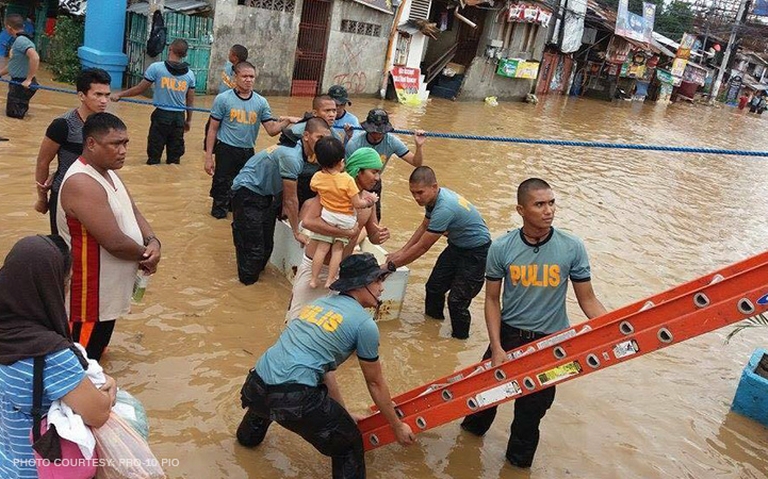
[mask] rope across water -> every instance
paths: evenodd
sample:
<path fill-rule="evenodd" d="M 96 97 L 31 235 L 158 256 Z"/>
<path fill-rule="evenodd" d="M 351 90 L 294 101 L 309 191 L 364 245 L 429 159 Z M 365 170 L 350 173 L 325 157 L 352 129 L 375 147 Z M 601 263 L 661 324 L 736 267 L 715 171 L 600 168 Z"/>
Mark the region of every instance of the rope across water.
<path fill-rule="evenodd" d="M 643 144 L 614 143 L 590 141 L 580 141 L 549 139 L 540 139 L 516 137 L 472 135 L 456 133 L 426 132 L 427 137 L 464 140 L 540 145 L 591 148 L 673 152 L 678 153 L 689 153 L 727 155 L 755 157 L 768 157 L 768 151 L 761 151 L 714 148 Z M 157 107 L 165 107 L 178 108 L 172 105 L 156 104 L 150 101 L 130 99 L 123 99 L 119 101 Z M 48 86 L 36 85 L 36 89 L 69 94 L 77 94 L 76 91 Z M 413 135 L 415 131 L 395 129 L 393 133 L 405 135 Z M 208 109 L 192 107 L 186 109 L 197 112 L 210 113 Z M 19 85 L 21 83 L 1 78 L 0 82 Z M 362 129 L 356 126 L 357 131 Z"/>

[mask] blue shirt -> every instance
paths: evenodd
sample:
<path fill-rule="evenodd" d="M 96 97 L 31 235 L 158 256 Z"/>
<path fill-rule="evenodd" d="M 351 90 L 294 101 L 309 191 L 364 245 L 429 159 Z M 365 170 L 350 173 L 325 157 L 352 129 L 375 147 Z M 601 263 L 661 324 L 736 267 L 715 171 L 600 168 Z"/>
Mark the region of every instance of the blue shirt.
<path fill-rule="evenodd" d="M 228 59 L 222 71 L 221 80 L 219 90 L 219 94 L 223 93 L 234 88 L 234 74 L 233 65 Z"/>
<path fill-rule="evenodd" d="M 36 48 L 34 44 L 28 37 L 22 35 L 18 35 L 11 45 L 7 67 L 9 73 L 12 78 L 26 78 L 29 72 L 29 59 L 27 56 L 27 50 Z"/>
<path fill-rule="evenodd" d="M 307 121 L 301 121 L 301 122 L 294 124 L 289 127 L 292 132 L 300 139 L 306 129 Z M 340 130 L 332 128 L 330 128 L 331 134 L 333 137 L 342 141 L 344 137 L 344 130 Z"/>
<path fill-rule="evenodd" d="M 385 134 L 384 138 L 377 144 L 371 144 L 367 139 L 367 133 L 363 131 L 357 134 L 346 143 L 345 150 L 347 159 L 358 149 L 364 147 L 368 147 L 372 148 L 379 153 L 383 166 L 380 172 L 383 172 L 389 159 L 392 155 L 396 155 L 401 158 L 408 154 L 409 150 L 407 146 L 396 136 L 390 133 Z"/>
<path fill-rule="evenodd" d="M 440 187 L 434 206 L 426 208 L 426 217 L 429 221 L 427 227 L 428 232 L 440 234 L 447 232 L 448 242 L 456 247 L 469 249 L 484 245 L 491 241 L 490 233 L 483 219 L 475 207 L 464 198 L 451 190 Z"/>
<path fill-rule="evenodd" d="M 153 104 L 160 109 L 168 111 L 186 111 L 186 96 L 188 89 L 195 89 L 195 76 L 191 69 L 184 74 L 176 76 L 170 73 L 164 62 L 160 61 L 152 64 L 147 68 L 143 78 L 154 84 Z"/>
<path fill-rule="evenodd" d="M 346 110 L 343 116 L 335 120 L 332 126 L 338 131 L 343 131 L 344 124 L 349 124 L 354 127 L 361 127 L 360 123 L 357 117 Z"/>
<path fill-rule="evenodd" d="M 22 478 L 37 479 L 38 475 L 35 467 L 30 438 L 33 422 L 31 411 L 33 399 L 33 358 L 18 361 L 10 365 L 0 365 L 0 477 L 4 479 L 13 479 Z M 78 386 L 85 376 L 85 372 L 74 353 L 69 348 L 46 355 L 43 376 L 43 411 L 47 412 L 52 402 L 61 398 Z"/>
<path fill-rule="evenodd" d="M 265 196 L 279 195 L 283 190 L 282 180 L 289 180 L 296 181 L 303 167 L 303 145 L 299 141 L 295 147 L 275 146 L 259 152 L 249 159 L 234 180 L 232 186 L 233 191 L 245 187 L 257 194 Z"/>
<path fill-rule="evenodd" d="M 583 243 L 579 238 L 552 227 L 551 235 L 536 245 L 529 244 L 523 237 L 520 229 L 515 229 L 494 240 L 488 252 L 486 270 L 486 278 L 490 280 L 503 280 L 502 308 L 501 316 L 504 323 L 521 329 L 549 334 L 568 328 L 570 324 L 566 313 L 566 298 L 568 281 L 583 282 L 590 280 L 590 267 L 587 253 Z"/>
<path fill-rule="evenodd" d="M 9 55 L 10 49 L 15 37 L 10 34 L 7 30 L 3 28 L 0 32 L 0 57 L 8 57 Z"/>
<path fill-rule="evenodd" d="M 324 373 L 334 370 L 356 351 L 359 358 L 365 361 L 378 361 L 379 335 L 378 328 L 372 318 L 356 300 L 346 295 L 334 295 L 317 300 L 304 307 L 296 318 L 291 320 L 274 345 L 268 349 L 258 361 L 255 368 L 256 372 L 266 384 L 272 385 L 285 384 L 303 384 L 309 386 L 316 386 L 322 382 Z"/>
<path fill-rule="evenodd" d="M 260 124 L 272 119 L 272 112 L 266 99 L 253 91 L 248 99 L 243 99 L 233 90 L 229 90 L 216 96 L 211 111 L 210 117 L 221 122 L 217 134 L 217 139 L 231 146 L 242 148 L 252 148 L 257 140 Z"/>

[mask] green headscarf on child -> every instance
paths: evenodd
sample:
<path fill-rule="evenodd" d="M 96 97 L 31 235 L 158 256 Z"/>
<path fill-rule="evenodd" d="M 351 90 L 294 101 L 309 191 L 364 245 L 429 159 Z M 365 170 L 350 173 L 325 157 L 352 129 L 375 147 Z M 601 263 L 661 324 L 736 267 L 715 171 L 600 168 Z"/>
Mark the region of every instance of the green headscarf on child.
<path fill-rule="evenodd" d="M 364 147 L 355 151 L 346 161 L 346 170 L 348 174 L 354 178 L 356 178 L 360 170 L 365 169 L 382 169 L 383 164 L 379 155 L 373 148 L 368 147 Z"/>

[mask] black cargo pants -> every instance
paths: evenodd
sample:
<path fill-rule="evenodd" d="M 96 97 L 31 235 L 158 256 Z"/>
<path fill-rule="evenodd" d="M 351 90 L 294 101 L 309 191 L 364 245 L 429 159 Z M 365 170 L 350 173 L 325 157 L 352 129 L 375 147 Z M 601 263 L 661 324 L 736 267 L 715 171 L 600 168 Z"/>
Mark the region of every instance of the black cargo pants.
<path fill-rule="evenodd" d="M 147 142 L 147 164 L 159 164 L 164 148 L 166 151 L 166 163 L 172 164 L 176 164 L 180 163 L 180 158 L 185 154 L 184 131 L 186 113 L 182 111 L 170 111 L 156 108 L 151 115 L 151 122 Z"/>
<path fill-rule="evenodd" d="M 231 191 L 232 184 L 234 179 L 246 163 L 254 154 L 254 148 L 245 148 L 235 147 L 219 141 L 214 145 L 215 163 L 215 168 L 210 191 L 210 195 L 213 200 L 211 211 L 211 215 L 217 218 L 224 218 L 230 209 Z"/>
<path fill-rule="evenodd" d="M 265 268 L 273 251 L 274 243 L 274 232 L 279 210 L 279 203 L 274 196 L 264 196 L 256 193 L 245 187 L 233 191 L 232 203 L 233 217 L 232 228 L 233 238 L 236 254 L 239 280 L 244 284 L 248 285 L 257 282 L 261 273 Z"/>
<path fill-rule="evenodd" d="M 444 319 L 445 295 L 448 291 L 448 306 L 452 327 L 452 336 L 459 339 L 468 339 L 471 317 L 469 310 L 470 303 L 483 287 L 487 255 L 491 242 L 479 247 L 470 249 L 459 248 L 449 243 L 445 250 L 441 253 L 426 284 L 425 313 L 429 316 L 436 319 Z"/>
<path fill-rule="evenodd" d="M 509 462 L 518 467 L 531 467 L 540 437 L 539 424 L 555 399 L 555 386 L 550 387 L 515 400 L 513 421 L 510 427 L 510 435 L 505 456 Z M 546 336 L 546 334 L 522 330 L 501 323 L 501 346 L 506 352 L 515 349 Z M 478 436 L 485 434 L 491 426 L 496 416 L 497 407 L 492 407 L 466 417 L 461 425 L 463 429 Z M 487 361 L 491 356 L 490 345 L 482 359 Z"/>
<path fill-rule="evenodd" d="M 329 396 L 325 386 L 312 387 L 298 384 L 266 385 L 252 369 L 241 390 L 241 406 L 248 409 L 237 431 L 237 439 L 244 446 L 253 447 L 262 442 L 272 421 L 299 435 L 311 444 L 322 454 L 332 458 L 332 478 L 337 479 L 364 479 L 366 475 L 362 436 L 355 422 L 343 407 Z"/>

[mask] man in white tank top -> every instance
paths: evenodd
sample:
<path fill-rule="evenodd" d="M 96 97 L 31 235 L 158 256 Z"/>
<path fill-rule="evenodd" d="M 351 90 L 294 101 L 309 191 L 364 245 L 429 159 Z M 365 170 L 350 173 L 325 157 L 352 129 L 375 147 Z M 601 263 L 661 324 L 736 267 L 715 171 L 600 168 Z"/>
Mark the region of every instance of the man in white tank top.
<path fill-rule="evenodd" d="M 128 138 L 126 125 L 117 117 L 109 113 L 98 113 L 89 117 L 83 127 L 83 154 L 65 174 L 58 201 L 57 218 L 58 230 L 72 250 L 73 260 L 71 288 L 67 303 L 73 339 L 85 346 L 89 357 L 98 360 L 108 345 L 117 319 L 128 313 L 134 280 L 139 267 L 147 274 L 155 273 L 161 254 L 161 246 L 148 223 L 139 211 L 118 175 L 113 170 L 121 169 L 125 161 Z"/>

